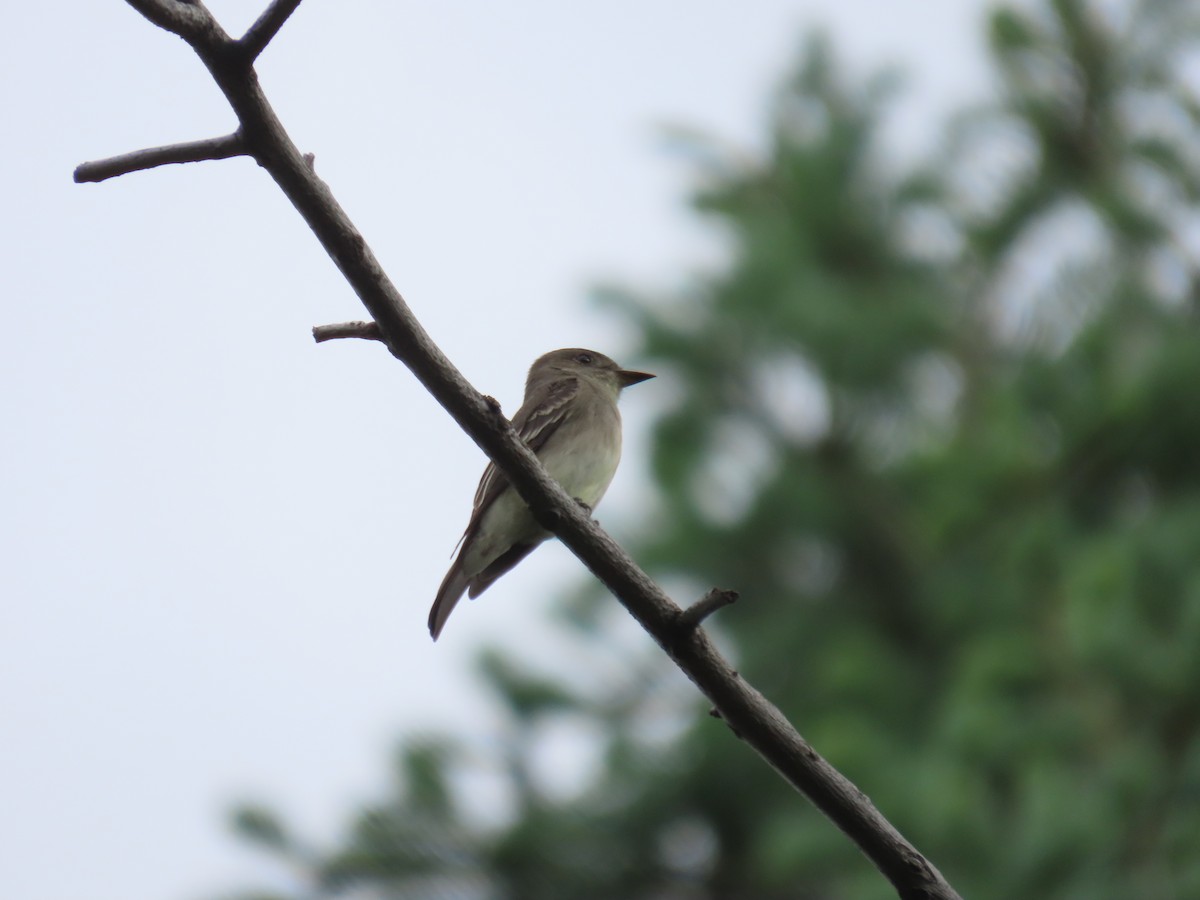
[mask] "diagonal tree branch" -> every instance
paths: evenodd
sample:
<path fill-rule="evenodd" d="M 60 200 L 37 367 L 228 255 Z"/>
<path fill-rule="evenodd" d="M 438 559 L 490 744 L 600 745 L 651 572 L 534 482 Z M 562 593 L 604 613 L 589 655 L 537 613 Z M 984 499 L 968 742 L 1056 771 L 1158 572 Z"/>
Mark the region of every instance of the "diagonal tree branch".
<path fill-rule="evenodd" d="M 146 170 L 164 165 L 223 159 L 248 155 L 244 140 L 239 131 L 225 136 L 145 149 L 105 159 L 82 163 L 74 170 L 74 181 L 78 183 L 97 182 L 136 171 Z"/>
<path fill-rule="evenodd" d="M 251 63 L 258 57 L 300 4 L 301 0 L 274 0 L 271 4 L 247 31 L 238 42 L 243 52 L 245 60 Z"/>
<path fill-rule="evenodd" d="M 182 36 L 198 54 L 235 111 L 250 153 L 271 175 L 313 231 L 371 315 L 385 344 L 508 477 L 540 522 L 554 533 L 606 586 L 711 701 L 726 724 L 849 836 L 906 900 L 958 900 L 958 896 L 937 870 L 881 815 L 866 796 L 818 754 L 772 704 L 735 672 L 698 625 L 716 606 L 715 599 L 686 614 L 548 474 L 493 403 L 476 391 L 431 340 L 337 201 L 291 141 L 262 92 L 254 72 L 234 42 L 200 4 L 165 0 L 126 0 L 150 20 Z"/>

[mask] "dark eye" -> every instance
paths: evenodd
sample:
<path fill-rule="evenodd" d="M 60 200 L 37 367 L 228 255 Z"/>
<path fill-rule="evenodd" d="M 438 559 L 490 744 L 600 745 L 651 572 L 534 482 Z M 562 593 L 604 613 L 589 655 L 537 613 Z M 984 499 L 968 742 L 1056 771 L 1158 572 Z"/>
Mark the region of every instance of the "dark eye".
<path fill-rule="evenodd" d="M 585 365 L 589 365 L 594 362 L 594 358 L 592 354 L 586 352 L 578 354 L 575 358 L 578 363 Z"/>

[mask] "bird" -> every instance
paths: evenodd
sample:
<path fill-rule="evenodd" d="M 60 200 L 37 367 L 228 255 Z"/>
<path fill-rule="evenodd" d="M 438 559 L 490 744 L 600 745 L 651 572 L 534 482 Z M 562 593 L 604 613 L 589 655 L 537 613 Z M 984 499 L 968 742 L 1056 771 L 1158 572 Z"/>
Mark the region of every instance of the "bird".
<path fill-rule="evenodd" d="M 622 389 L 655 377 L 649 373 L 625 369 L 604 354 L 581 348 L 555 349 L 539 357 L 528 371 L 523 402 L 510 424 L 563 489 L 589 510 L 594 509 L 611 483 L 621 456 L 621 421 L 617 401 Z M 436 641 L 464 592 L 473 600 L 552 535 L 538 523 L 527 506 L 494 463 L 488 463 L 475 493 L 471 515 L 454 559 L 439 588 L 427 621 L 432 639 Z"/>

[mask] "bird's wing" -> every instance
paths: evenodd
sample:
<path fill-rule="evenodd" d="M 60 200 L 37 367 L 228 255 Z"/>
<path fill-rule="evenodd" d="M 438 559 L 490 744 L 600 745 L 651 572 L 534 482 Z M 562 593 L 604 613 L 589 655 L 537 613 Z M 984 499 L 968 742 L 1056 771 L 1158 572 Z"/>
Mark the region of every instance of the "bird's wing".
<path fill-rule="evenodd" d="M 569 403 L 579 393 L 580 385 L 578 378 L 571 377 L 552 382 L 534 395 L 527 398 L 512 420 L 512 425 L 522 439 L 536 455 L 565 419 Z M 471 518 L 463 537 L 470 533 L 484 513 L 508 486 L 508 479 L 494 464 L 489 463 L 482 476 L 474 498 Z"/>

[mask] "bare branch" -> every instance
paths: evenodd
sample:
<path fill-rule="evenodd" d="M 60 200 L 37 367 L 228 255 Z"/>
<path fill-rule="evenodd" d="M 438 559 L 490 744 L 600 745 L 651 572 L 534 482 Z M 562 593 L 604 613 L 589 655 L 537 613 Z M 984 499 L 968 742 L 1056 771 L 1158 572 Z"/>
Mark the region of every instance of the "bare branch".
<path fill-rule="evenodd" d="M 216 24 L 210 13 L 196 0 L 126 0 L 127 3 L 153 23 L 186 39 L 190 36 L 198 35 L 205 27 Z"/>
<path fill-rule="evenodd" d="M 718 610 L 735 603 L 740 596 L 737 591 L 714 587 L 689 607 L 681 611 L 676 620 L 672 646 L 673 654 L 679 652 L 681 644 L 697 633 L 704 621 Z M 708 713 L 715 718 L 723 719 L 720 710 L 714 706 Z M 727 722 L 732 733 L 741 740 L 742 735 L 733 725 Z M 739 673 L 731 671 L 732 677 L 737 678 Z"/>
<path fill-rule="evenodd" d="M 82 163 L 74 171 L 75 183 L 98 182 L 129 173 L 171 164 L 216 160 L 249 155 L 240 131 L 220 137 L 145 149 L 105 159 Z"/>
<path fill-rule="evenodd" d="M 314 341 L 318 343 L 338 339 L 348 339 L 352 338 L 368 340 L 385 341 L 376 322 L 354 321 L 342 323 L 318 326 L 314 326 L 312 330 Z"/>
<path fill-rule="evenodd" d="M 695 631 L 702 623 L 706 619 L 718 610 L 734 603 L 739 599 L 739 594 L 735 591 L 726 589 L 714 588 L 681 613 L 677 620 L 676 626 L 679 639 L 685 638 Z"/>
<path fill-rule="evenodd" d="M 428 336 L 352 222 L 291 140 L 263 94 L 253 70 L 203 5 L 159 0 L 127 0 L 152 20 L 174 31 L 174 15 L 184 8 L 189 13 L 179 32 L 199 56 L 234 109 L 253 157 L 267 170 L 299 212 L 368 310 L 387 346 L 505 474 L 537 518 L 592 571 L 706 696 L 728 726 L 836 824 L 882 872 L 902 897 L 924 900 L 961 900 L 937 870 L 881 814 L 859 789 L 823 759 L 765 697 L 741 678 L 699 627 L 686 642 L 676 640 L 681 619 L 687 615 L 547 473 L 535 455 L 479 392 L 472 387 Z M 698 624 L 709 611 L 706 603 L 693 616 Z M 204 21 L 192 22 L 193 12 Z"/>
<path fill-rule="evenodd" d="M 243 51 L 245 61 L 251 63 L 258 57 L 300 4 L 301 0 L 275 0 L 237 42 Z"/>

